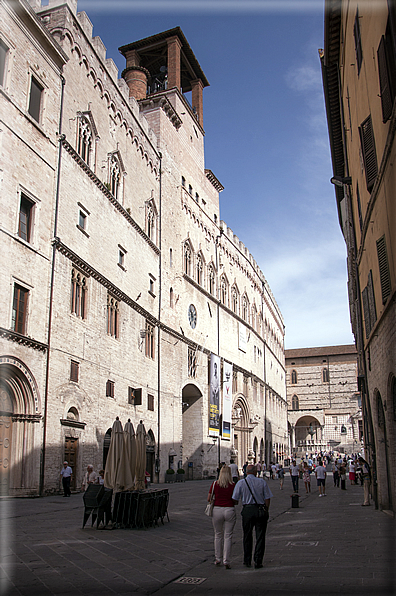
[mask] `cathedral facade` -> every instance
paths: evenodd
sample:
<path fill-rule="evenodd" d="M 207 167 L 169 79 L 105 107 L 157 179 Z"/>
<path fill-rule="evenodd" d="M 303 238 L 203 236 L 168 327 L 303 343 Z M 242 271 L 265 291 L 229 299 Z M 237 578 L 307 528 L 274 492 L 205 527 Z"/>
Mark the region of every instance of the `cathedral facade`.
<path fill-rule="evenodd" d="M 85 12 L 78 13 L 76 0 L 52 1 L 42 8 L 39 0 L 2 2 L 0 97 L 2 105 L 2 151 L 3 157 L 1 245 L 6 258 L 0 271 L 5 297 L 0 308 L 1 494 L 25 495 L 55 492 L 59 489 L 59 472 L 64 458 L 72 464 L 74 488 L 79 490 L 84 469 L 90 462 L 97 469 L 104 467 L 114 419 L 144 424 L 147 434 L 146 468 L 154 481 L 162 482 L 167 468 L 184 468 L 189 479 L 212 477 L 219 462 L 234 458 L 241 467 L 245 461 L 282 459 L 287 449 L 287 413 L 283 318 L 264 275 L 248 249 L 220 217 L 219 194 L 224 188 L 213 172 L 205 166 L 202 90 L 209 84 L 180 27 L 119 48 L 126 61 L 121 78 L 100 38 L 92 36 L 92 24 Z M 191 91 L 191 104 L 184 95 Z"/>

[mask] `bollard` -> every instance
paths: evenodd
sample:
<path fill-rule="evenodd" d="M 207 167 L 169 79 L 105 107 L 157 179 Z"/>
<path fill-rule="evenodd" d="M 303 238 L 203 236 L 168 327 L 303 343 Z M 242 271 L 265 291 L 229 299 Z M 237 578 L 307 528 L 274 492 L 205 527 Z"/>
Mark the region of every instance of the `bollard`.
<path fill-rule="evenodd" d="M 299 500 L 300 496 L 298 493 L 294 493 L 291 495 L 292 503 L 292 508 L 299 508 Z"/>

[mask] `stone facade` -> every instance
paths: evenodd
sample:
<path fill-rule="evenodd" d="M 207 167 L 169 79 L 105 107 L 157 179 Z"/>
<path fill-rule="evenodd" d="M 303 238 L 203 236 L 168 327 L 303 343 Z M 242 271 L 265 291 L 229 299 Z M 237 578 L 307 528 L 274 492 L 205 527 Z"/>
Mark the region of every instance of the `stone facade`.
<path fill-rule="evenodd" d="M 120 48 L 127 61 L 124 78 L 118 78 L 118 72 L 99 37 L 92 38 L 92 25 L 86 13 L 78 13 L 75 0 L 51 0 L 47 6 L 19 0 L 15 3 L 2 2 L 1 41 L 5 48 L 6 68 L 0 97 L 7 119 L 2 130 L 3 183 L 6 211 L 1 230 L 2 252 L 8 256 L 1 271 L 3 288 L 9 288 L 0 310 L 2 429 L 11 453 L 11 465 L 2 471 L 2 494 L 32 494 L 59 491 L 59 471 L 65 457 L 73 464 L 75 489 L 79 489 L 87 463 L 102 468 L 116 415 L 124 424 L 130 418 L 135 428 L 142 419 L 147 433 L 147 468 L 155 481 L 163 481 L 166 468 L 183 466 L 191 479 L 214 475 L 218 462 L 234 456 L 241 467 L 246 460 L 271 459 L 285 454 L 287 443 L 287 414 L 283 318 L 265 278 L 252 255 L 220 217 L 219 194 L 223 188 L 212 171 L 205 169 L 202 91 L 208 83 L 180 28 Z M 209 436 L 209 360 L 212 353 L 233 366 L 233 378 L 230 440 Z M 134 72 L 139 72 L 139 86 L 152 84 L 155 73 L 145 67 L 145 48 L 160 47 L 168 73 L 168 84 L 153 88 L 143 97 L 137 97 Z M 38 86 L 38 113 L 29 116 L 29 83 L 33 77 Z M 186 79 L 179 64 L 187 59 L 195 74 Z M 183 93 L 192 89 L 194 106 L 190 106 Z"/>
<path fill-rule="evenodd" d="M 357 355 L 355 345 L 285 350 L 287 378 L 288 417 L 291 451 L 305 457 L 306 453 L 331 450 L 343 453 L 356 453 L 361 451 L 362 427 L 361 400 L 357 385 Z"/>
<path fill-rule="evenodd" d="M 347 249 L 349 303 L 352 329 L 355 337 L 358 354 L 358 373 L 362 399 L 365 453 L 372 469 L 373 480 L 372 493 L 377 507 L 396 512 L 396 481 L 394 471 L 396 464 L 396 300 L 396 217 L 395 208 L 396 178 L 394 168 L 396 153 L 395 139 L 396 121 L 396 8 L 394 2 L 380 0 L 374 4 L 351 4 L 342 0 L 327 0 L 325 4 L 325 47 L 320 53 L 321 57 L 334 175 L 339 220 Z"/>

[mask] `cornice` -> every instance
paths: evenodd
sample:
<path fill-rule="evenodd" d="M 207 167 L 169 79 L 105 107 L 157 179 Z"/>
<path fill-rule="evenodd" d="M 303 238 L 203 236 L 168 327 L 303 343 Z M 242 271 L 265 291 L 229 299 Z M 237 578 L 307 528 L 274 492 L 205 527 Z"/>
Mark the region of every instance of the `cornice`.
<path fill-rule="evenodd" d="M 19 344 L 25 346 L 30 347 L 34 349 L 42 352 L 46 352 L 48 348 L 48 344 L 40 342 L 30 337 L 21 334 L 14 331 L 10 330 L 0 327 L 0 337 Z"/>

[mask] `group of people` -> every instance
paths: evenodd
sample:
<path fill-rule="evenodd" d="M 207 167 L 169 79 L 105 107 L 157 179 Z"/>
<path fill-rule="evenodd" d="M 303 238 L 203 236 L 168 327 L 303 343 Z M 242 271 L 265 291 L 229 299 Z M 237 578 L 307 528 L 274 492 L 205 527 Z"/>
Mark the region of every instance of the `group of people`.
<path fill-rule="evenodd" d="M 84 476 L 81 489 L 85 491 L 90 484 L 104 484 L 104 471 L 102 468 L 99 472 L 99 474 L 96 473 L 92 465 L 88 465 L 87 470 Z M 62 467 L 60 474 L 61 479 L 64 493 L 63 497 L 70 497 L 71 493 L 71 482 L 73 474 L 72 468 L 69 466 L 68 461 L 65 460 Z"/>
<path fill-rule="evenodd" d="M 208 502 L 214 501 L 212 522 L 214 530 L 215 566 L 219 566 L 223 563 L 226 569 L 230 569 L 232 541 L 233 532 L 236 521 L 235 505 L 242 501 L 243 555 L 243 562 L 246 567 L 252 567 L 252 561 L 256 569 L 262 568 L 265 548 L 265 536 L 269 514 L 270 500 L 273 496 L 266 481 L 258 476 L 257 466 L 252 464 L 245 467 L 244 478 L 238 481 L 238 477 L 233 475 L 235 463 L 231 460 L 230 467 L 224 464 L 220 466 L 218 479 L 212 483 L 208 496 Z M 253 554 L 253 529 L 256 540 Z"/>

